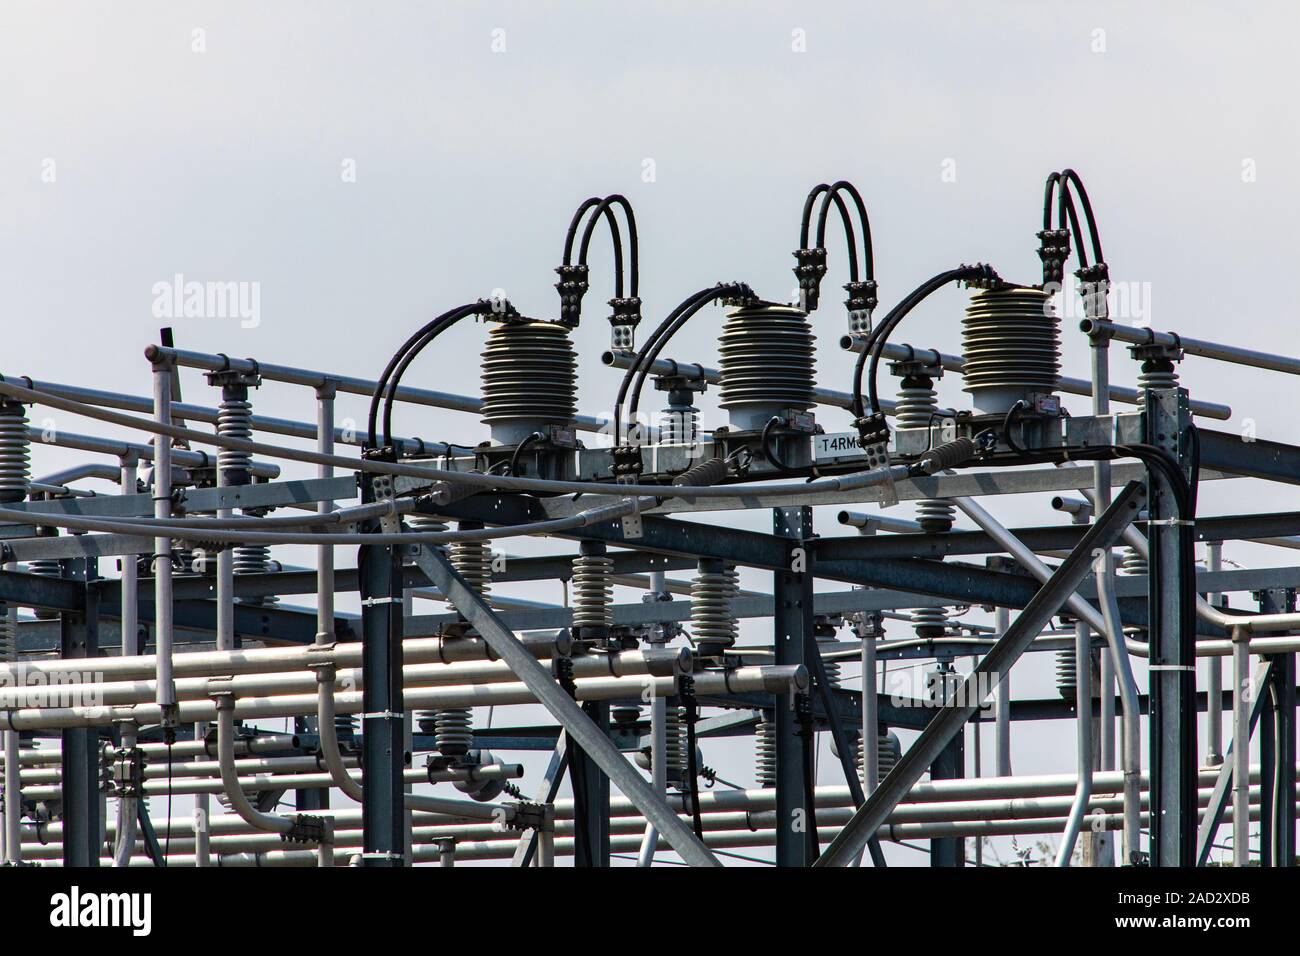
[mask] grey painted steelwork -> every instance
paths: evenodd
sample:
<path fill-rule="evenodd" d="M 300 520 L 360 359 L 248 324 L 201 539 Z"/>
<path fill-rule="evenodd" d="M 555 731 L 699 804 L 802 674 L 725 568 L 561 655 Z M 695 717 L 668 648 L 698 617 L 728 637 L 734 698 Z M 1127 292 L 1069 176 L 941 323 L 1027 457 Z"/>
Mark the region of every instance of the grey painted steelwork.
<path fill-rule="evenodd" d="M 873 835 L 911 786 L 940 754 L 979 706 L 1000 675 L 1006 673 L 1080 583 L 1095 559 L 1094 550 L 1110 547 L 1134 519 L 1147 494 L 1133 482 L 1126 487 L 1042 588 L 959 688 L 951 703 L 939 709 L 922 734 L 816 862 L 817 866 L 847 865 Z"/>

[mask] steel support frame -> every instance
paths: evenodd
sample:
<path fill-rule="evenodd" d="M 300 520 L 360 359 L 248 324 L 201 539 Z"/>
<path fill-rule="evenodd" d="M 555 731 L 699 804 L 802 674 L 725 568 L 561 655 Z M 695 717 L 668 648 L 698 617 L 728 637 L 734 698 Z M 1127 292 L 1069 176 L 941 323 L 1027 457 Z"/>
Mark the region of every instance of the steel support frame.
<path fill-rule="evenodd" d="M 1148 630 L 1150 647 L 1149 669 L 1150 863 L 1156 867 L 1191 867 L 1195 862 L 1198 817 L 1195 643 L 1195 580 L 1188 580 L 1183 555 L 1193 547 L 1194 527 L 1182 521 L 1168 479 L 1155 469 L 1149 469 L 1149 530 L 1150 554 L 1148 574 L 1150 621 Z M 1145 428 L 1146 442 L 1169 452 L 1186 471 L 1186 439 L 1190 418 L 1185 389 L 1148 389 Z"/>
<path fill-rule="evenodd" d="M 894 809 L 969 720 L 1001 678 L 1010 669 L 1088 573 L 1098 552 L 1114 545 L 1146 501 L 1146 490 L 1131 481 L 1089 529 L 1088 533 L 1038 591 L 947 703 L 938 710 L 923 732 L 826 849 L 814 866 L 847 866 Z"/>
<path fill-rule="evenodd" d="M 1285 797 L 1294 792 L 1296 780 L 1296 654 L 1268 655 L 1272 666 L 1264 684 L 1266 717 L 1272 718 L 1268 736 L 1271 747 L 1265 747 L 1265 736 L 1261 733 L 1261 794 L 1271 796 L 1271 800 L 1261 799 L 1261 864 L 1279 867 L 1293 867 L 1296 859 L 1296 817 L 1294 801 Z M 1290 589 L 1268 589 L 1258 593 L 1260 613 L 1286 613 L 1296 610 L 1295 590 Z"/>
<path fill-rule="evenodd" d="M 1198 830 L 1195 866 L 1205 866 L 1213 847 L 1216 834 L 1222 822 L 1224 813 L 1233 793 L 1233 751 L 1242 745 L 1249 749 L 1249 735 L 1252 735 L 1259 720 L 1267 694 L 1259 693 L 1252 702 L 1249 715 L 1247 740 L 1242 741 L 1232 738 L 1225 749 L 1224 757 Z M 1264 661 L 1257 667 L 1251 686 L 1258 688 L 1267 687 L 1273 681 L 1274 661 Z"/>
<path fill-rule="evenodd" d="M 363 671 L 367 676 L 363 686 L 362 740 L 363 795 L 363 867 L 399 867 L 405 865 L 404 787 L 405 743 L 403 687 L 401 558 L 398 547 L 365 545 L 359 548 L 358 562 L 362 605 L 362 649 Z M 368 503 L 376 499 L 373 480 L 367 479 L 363 485 L 363 499 Z M 364 526 L 367 531 L 378 531 L 379 523 L 371 521 Z"/>
<path fill-rule="evenodd" d="M 774 535 L 788 542 L 785 566 L 774 571 L 773 590 L 775 601 L 773 621 L 775 665 L 807 665 L 806 645 L 814 639 L 813 576 L 809 567 L 810 557 L 805 543 L 812 538 L 812 509 L 808 507 L 773 508 Z M 788 867 L 809 866 L 817 856 L 816 836 L 807 799 L 807 782 L 805 776 L 805 745 L 793 694 L 776 695 L 775 715 L 776 865 Z"/>
<path fill-rule="evenodd" d="M 480 595 L 470 588 L 440 551 L 422 545 L 415 552 L 416 562 L 476 631 L 496 656 L 502 659 L 565 729 L 570 746 L 583 748 L 600 769 L 638 809 L 682 858 L 692 866 L 721 866 L 719 861 L 667 803 L 626 759 L 609 738 L 589 717 L 504 624 Z"/>
<path fill-rule="evenodd" d="M 103 838 L 101 816 L 100 746 L 97 727 L 64 729 L 61 733 L 61 790 L 63 821 L 63 862 L 66 867 L 98 867 Z M 86 659 L 88 669 L 93 667 L 92 660 L 98 656 L 98 615 L 97 592 L 86 584 L 97 576 L 96 562 L 77 559 L 60 563 L 63 579 L 77 581 L 85 590 L 85 602 L 81 612 L 62 612 L 60 616 L 61 643 L 60 654 L 63 659 Z"/>
<path fill-rule="evenodd" d="M 575 800 L 574 831 L 575 866 L 605 868 L 610 867 L 610 794 L 610 781 L 589 754 L 580 747 L 574 746 L 571 750 L 569 760 L 570 781 Z M 603 734 L 608 735 L 610 726 L 610 706 L 608 701 L 590 701 L 581 705 L 583 711 Z M 580 817 L 577 811 L 579 806 L 583 810 Z"/>
<path fill-rule="evenodd" d="M 939 756 L 930 766 L 930 781 L 962 779 L 965 775 L 965 734 L 964 728 L 953 736 Z M 953 838 L 937 838 L 930 840 L 931 852 L 930 863 L 931 867 L 961 867 L 965 865 L 965 839 L 958 837 Z"/>

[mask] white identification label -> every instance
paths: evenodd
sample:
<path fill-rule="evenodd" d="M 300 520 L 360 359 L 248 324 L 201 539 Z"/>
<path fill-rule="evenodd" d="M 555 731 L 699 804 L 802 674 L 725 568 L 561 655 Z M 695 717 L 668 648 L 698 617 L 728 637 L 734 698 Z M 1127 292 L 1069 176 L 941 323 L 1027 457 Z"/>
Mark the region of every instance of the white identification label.
<path fill-rule="evenodd" d="M 813 436 L 813 445 L 814 457 L 816 461 L 823 461 L 866 457 L 864 451 L 859 444 L 859 436 L 857 432 L 840 432 Z"/>

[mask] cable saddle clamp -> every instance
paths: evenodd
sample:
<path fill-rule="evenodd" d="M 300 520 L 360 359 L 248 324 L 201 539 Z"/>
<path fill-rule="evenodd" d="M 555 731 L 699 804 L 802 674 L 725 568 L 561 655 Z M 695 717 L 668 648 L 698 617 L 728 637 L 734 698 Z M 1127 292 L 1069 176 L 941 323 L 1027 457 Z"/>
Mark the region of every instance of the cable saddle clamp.
<path fill-rule="evenodd" d="M 322 816 L 306 814 L 299 814 L 292 818 L 293 822 L 292 827 L 281 834 L 282 841 L 287 843 L 304 844 L 322 844 L 330 842 L 330 833 L 329 822 Z"/>

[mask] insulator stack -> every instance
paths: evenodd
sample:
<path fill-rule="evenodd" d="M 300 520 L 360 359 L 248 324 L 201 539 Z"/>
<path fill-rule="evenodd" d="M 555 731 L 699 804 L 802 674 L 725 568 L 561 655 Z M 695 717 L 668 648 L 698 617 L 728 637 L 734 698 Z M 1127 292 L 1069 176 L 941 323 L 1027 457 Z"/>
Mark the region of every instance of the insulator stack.
<path fill-rule="evenodd" d="M 448 561 L 470 588 L 483 597 L 491 590 L 492 552 L 487 541 L 454 541 L 448 547 Z M 432 719 L 436 748 L 443 756 L 454 757 L 464 756 L 471 748 L 472 740 L 473 713 L 471 708 L 451 708 L 426 712 L 422 717 Z M 479 522 L 463 521 L 458 524 L 458 530 L 475 530 L 483 527 Z"/>
<path fill-rule="evenodd" d="M 49 577 L 57 578 L 62 576 L 62 571 L 59 561 L 55 559 L 39 559 L 27 562 L 26 571 L 31 574 Z M 36 618 L 42 620 L 52 620 L 58 618 L 59 612 L 46 608 L 35 608 L 33 612 Z"/>
<path fill-rule="evenodd" d="M 1179 387 L 1179 375 L 1173 363 L 1167 359 L 1147 359 L 1141 364 L 1137 382 L 1138 389 L 1145 395 L 1146 391 L 1153 389 L 1165 389 Z"/>
<path fill-rule="evenodd" d="M 356 715 L 350 714 L 336 714 L 334 722 L 336 735 L 339 740 L 351 740 L 355 738 L 356 732 L 359 726 L 359 719 Z"/>
<path fill-rule="evenodd" d="M 826 659 L 823 654 L 823 667 L 825 671 L 828 685 L 832 688 L 838 688 L 841 684 L 841 665 L 839 661 L 834 659 Z M 837 640 L 833 629 L 828 628 L 826 633 L 816 633 L 816 641 L 820 648 L 832 648 L 836 645 Z"/>
<path fill-rule="evenodd" d="M 252 420 L 252 403 L 246 398 L 247 386 L 223 387 L 223 398 L 218 407 L 217 420 L 217 435 L 250 441 L 253 435 Z M 222 474 L 224 483 L 230 485 L 244 484 L 248 482 L 252 454 L 246 451 L 220 447 L 217 452 L 217 467 Z M 242 398 L 233 397 L 236 393 L 243 394 Z"/>
<path fill-rule="evenodd" d="M 1053 394 L 1059 386 L 1059 323 L 1049 294 L 1040 289 L 1017 287 L 976 292 L 972 297 L 963 321 L 963 389 L 971 394 L 976 411 L 986 414 L 1005 414 L 1016 402 L 1037 394 Z"/>
<path fill-rule="evenodd" d="M 928 428 L 934 425 L 938 408 L 937 393 L 931 376 L 910 374 L 903 377 L 897 394 L 895 416 L 896 428 Z"/>
<path fill-rule="evenodd" d="M 1057 689 L 1062 698 L 1073 702 L 1077 687 L 1077 662 L 1074 648 L 1059 648 L 1055 653 L 1055 679 Z"/>
<path fill-rule="evenodd" d="M 665 716 L 665 750 L 664 761 L 669 781 L 685 782 L 688 775 L 687 733 L 683 708 L 674 706 L 667 706 Z"/>
<path fill-rule="evenodd" d="M 805 313 L 792 307 L 771 304 L 743 307 L 730 313 L 725 322 L 719 345 L 721 365 L 720 406 L 728 411 L 731 427 L 740 430 L 759 430 L 774 416 L 781 416 L 787 410 L 804 411 L 813 407 L 815 339 Z"/>
<path fill-rule="evenodd" d="M 738 573 L 735 568 L 715 559 L 704 559 L 699 562 L 697 574 L 691 584 L 691 632 L 700 655 L 715 656 L 734 644 L 738 633 L 737 623 L 732 614 L 732 602 L 738 591 Z"/>
<path fill-rule="evenodd" d="M 448 522 L 436 516 L 420 513 L 409 513 L 404 519 L 411 531 L 423 533 L 436 533 L 448 531 L 449 526 Z M 445 549 L 446 545 L 434 545 L 434 547 Z"/>
<path fill-rule="evenodd" d="M 233 549 L 232 563 L 234 575 L 241 575 L 269 573 L 275 569 L 275 565 L 270 556 L 270 547 L 266 545 L 250 544 L 238 544 Z M 262 595 L 258 596 L 238 598 L 239 603 L 260 606 L 265 606 L 277 604 L 280 599 L 274 595 Z"/>
<path fill-rule="evenodd" d="M 663 444 L 696 444 L 699 437 L 699 409 L 689 402 L 682 404 L 672 402 L 662 410 L 660 417 L 659 442 Z"/>
<path fill-rule="evenodd" d="M 901 743 L 897 735 L 882 728 L 878 737 L 877 750 L 877 779 L 881 782 L 897 763 L 901 756 Z M 861 747 L 859 751 L 858 766 L 859 772 L 865 779 L 863 758 L 865 754 L 865 749 Z"/>
<path fill-rule="evenodd" d="M 1136 576 L 1147 575 L 1149 566 L 1148 562 L 1137 549 L 1130 546 L 1123 549 L 1120 563 L 1117 569 L 1117 573 L 1130 576 Z"/>
<path fill-rule="evenodd" d="M 28 422 L 22 405 L 3 400 L 0 404 L 0 502 L 16 502 L 25 500 L 30 490 L 30 443 L 27 430 Z"/>
<path fill-rule="evenodd" d="M 914 514 L 916 519 L 924 531 L 931 532 L 941 532 L 951 530 L 956 516 L 956 508 L 949 499 L 923 499 L 916 502 Z"/>
<path fill-rule="evenodd" d="M 485 541 L 455 541 L 450 544 L 448 558 L 450 563 L 471 589 L 482 596 L 488 594 L 491 588 L 492 556 L 489 543 Z M 483 526 L 476 522 L 460 522 L 458 526 L 459 530 L 477 530 Z"/>
<path fill-rule="evenodd" d="M 764 788 L 776 787 L 776 767 L 775 724 L 765 713 L 755 728 L 754 740 L 755 744 L 755 776 L 759 787 Z"/>
<path fill-rule="evenodd" d="M 554 322 L 514 322 L 498 323 L 489 334 L 482 356 L 482 421 L 490 427 L 493 444 L 514 446 L 534 432 L 545 432 L 548 426 L 571 426 L 576 413 L 577 363 L 568 329 Z"/>
<path fill-rule="evenodd" d="M 611 701 L 610 710 L 610 721 L 616 725 L 633 725 L 639 720 L 641 712 L 640 704 L 633 700 Z"/>
<path fill-rule="evenodd" d="M 891 770 L 902 752 L 902 744 L 898 742 L 898 736 L 881 727 L 879 735 L 876 739 L 876 782 L 880 783 Z M 862 744 L 862 731 L 857 730 L 853 731 L 853 765 L 858 772 L 858 779 L 867 782 L 867 749 Z"/>
<path fill-rule="evenodd" d="M 12 620 L 7 604 L 0 603 L 0 662 L 9 663 L 18 661 L 18 641 L 16 621 Z"/>
<path fill-rule="evenodd" d="M 444 756 L 464 756 L 472 747 L 473 740 L 472 719 L 472 711 L 464 708 L 438 710 L 433 712 L 434 733 L 436 749 Z"/>
<path fill-rule="evenodd" d="M 575 629 L 590 628 L 608 628 L 612 623 L 613 559 L 604 553 L 588 553 L 584 542 L 584 552 L 573 559 L 572 588 L 572 624 Z"/>
<path fill-rule="evenodd" d="M 926 608 L 913 608 L 910 613 L 911 622 L 918 637 L 927 638 L 941 637 L 947 630 L 948 617 L 944 608 L 940 607 L 928 607 Z"/>

